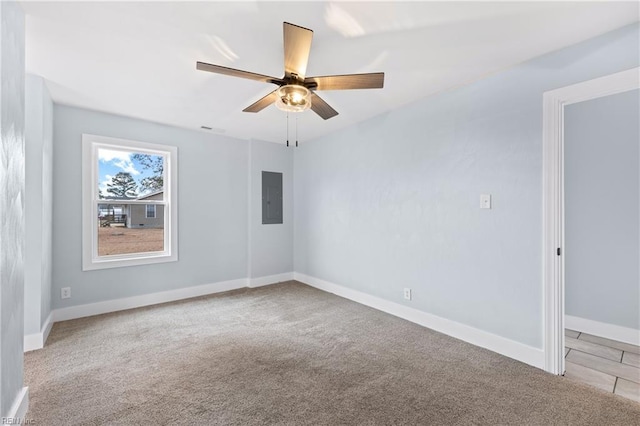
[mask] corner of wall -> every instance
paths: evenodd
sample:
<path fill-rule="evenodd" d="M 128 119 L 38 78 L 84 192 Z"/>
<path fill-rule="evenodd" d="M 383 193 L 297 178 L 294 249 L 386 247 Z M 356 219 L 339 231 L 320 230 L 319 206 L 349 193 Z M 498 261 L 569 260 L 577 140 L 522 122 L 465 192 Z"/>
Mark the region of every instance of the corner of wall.
<path fill-rule="evenodd" d="M 43 77 L 27 74 L 25 78 L 25 155 L 26 159 L 25 178 L 26 183 L 25 196 L 26 231 L 25 238 L 25 331 L 25 342 L 32 342 L 35 335 L 39 335 L 51 311 L 52 245 L 52 193 L 53 157 L 52 153 L 53 125 L 53 104 Z"/>
<path fill-rule="evenodd" d="M 28 410 L 29 400 L 29 392 L 28 387 L 23 387 L 17 395 L 7 415 L 3 417 L 3 424 L 26 424 L 26 415 Z M 9 423 L 5 423 L 6 420 Z"/>
<path fill-rule="evenodd" d="M 0 338 L 0 416 L 17 415 L 25 412 L 28 401 L 27 391 L 23 386 L 24 279 L 24 263 L 25 213 L 24 208 L 25 186 L 24 119 L 25 97 L 25 22 L 24 13 L 19 3 L 1 1 L 0 6 L 0 88 L 1 94 L 0 113 L 0 187 L 2 191 L 0 198 L 0 235 L 0 251 L 3 255 L 0 259 Z"/>

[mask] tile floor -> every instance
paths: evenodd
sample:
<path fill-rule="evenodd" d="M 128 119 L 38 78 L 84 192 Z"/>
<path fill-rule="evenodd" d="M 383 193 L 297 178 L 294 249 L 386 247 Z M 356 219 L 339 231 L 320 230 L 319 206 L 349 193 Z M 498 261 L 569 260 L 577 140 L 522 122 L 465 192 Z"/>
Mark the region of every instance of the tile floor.
<path fill-rule="evenodd" d="M 640 402 L 640 346 L 633 345 L 599 337 L 577 331 L 565 329 L 565 377 L 583 382 L 609 392 L 612 392 L 623 397 Z"/>

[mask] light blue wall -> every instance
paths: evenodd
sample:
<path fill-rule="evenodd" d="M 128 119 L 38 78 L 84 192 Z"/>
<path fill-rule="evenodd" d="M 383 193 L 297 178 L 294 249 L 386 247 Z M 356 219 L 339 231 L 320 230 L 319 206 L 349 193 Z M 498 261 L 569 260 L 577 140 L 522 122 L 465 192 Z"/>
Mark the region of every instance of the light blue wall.
<path fill-rule="evenodd" d="M 108 114 L 65 106 L 54 105 L 53 218 L 53 308 L 71 306 L 247 277 L 248 239 L 248 142 L 197 131 L 192 131 Z M 81 137 L 84 133 L 178 146 L 179 224 L 179 262 L 82 272 L 81 263 Z M 60 299 L 60 287 L 71 287 L 72 295 L 71 299 Z"/>
<path fill-rule="evenodd" d="M 0 6 L 0 417 L 7 417 L 23 386 L 24 274 L 24 192 L 25 188 L 24 155 L 24 99 L 25 95 L 24 68 L 25 59 L 24 14 L 17 2 L 1 1 Z"/>
<path fill-rule="evenodd" d="M 296 271 L 415 308 L 538 348 L 542 347 L 542 158 L 542 94 L 546 91 L 638 66 L 640 49 L 638 25 L 633 25 L 533 60 L 464 87 L 436 95 L 303 145 L 295 152 L 294 173 L 295 230 L 294 257 Z M 479 210 L 479 198 L 482 193 L 493 194 L 493 210 Z M 403 301 L 402 288 L 413 288 L 413 301 Z"/>
<path fill-rule="evenodd" d="M 259 141 L 250 141 L 251 194 L 250 209 L 250 229 L 251 265 L 249 277 L 256 278 L 289 272 L 293 272 L 293 157 L 295 148 L 281 144 Z M 261 178 L 262 171 L 278 172 L 283 173 L 283 224 L 262 224 L 262 206 L 261 199 L 262 195 Z"/>
<path fill-rule="evenodd" d="M 25 292 L 24 335 L 39 333 L 50 312 L 51 297 L 52 217 L 52 112 L 53 105 L 43 78 L 27 74 L 25 84 Z"/>
<path fill-rule="evenodd" d="M 43 134 L 42 157 L 42 244 L 44 249 L 40 252 L 42 256 L 41 265 L 42 272 L 41 291 L 41 329 L 51 312 L 52 304 L 52 266 L 53 256 L 52 252 L 53 244 L 53 103 L 47 89 L 46 85 L 43 85 Z"/>
<path fill-rule="evenodd" d="M 565 111 L 565 263 L 565 294 L 566 314 L 601 322 L 613 324 L 640 330 L 640 91 L 635 90 L 566 106 Z"/>

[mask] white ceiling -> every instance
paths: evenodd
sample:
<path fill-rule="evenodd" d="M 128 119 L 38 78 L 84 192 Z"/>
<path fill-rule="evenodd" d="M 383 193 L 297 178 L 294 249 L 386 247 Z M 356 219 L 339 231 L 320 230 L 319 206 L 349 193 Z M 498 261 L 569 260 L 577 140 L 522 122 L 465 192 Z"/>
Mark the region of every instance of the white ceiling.
<path fill-rule="evenodd" d="M 312 139 L 436 93 L 474 80 L 529 59 L 638 21 L 639 2 L 535 2 L 525 3 L 503 2 L 288 2 L 280 3 L 248 1 L 244 2 L 71 2 L 23 2 L 26 19 L 26 71 L 45 77 L 54 102 L 123 115 L 193 129 L 206 125 L 216 132 L 239 138 L 284 142 L 286 138 L 286 114 L 271 106 L 256 115 L 241 110 L 274 89 L 272 85 L 195 70 L 196 60 L 278 77 L 283 75 L 282 21 L 286 21 L 315 30 L 307 76 L 384 71 L 385 89 L 319 92 L 341 115 L 326 121 L 310 111 L 297 115 L 300 141 Z"/>

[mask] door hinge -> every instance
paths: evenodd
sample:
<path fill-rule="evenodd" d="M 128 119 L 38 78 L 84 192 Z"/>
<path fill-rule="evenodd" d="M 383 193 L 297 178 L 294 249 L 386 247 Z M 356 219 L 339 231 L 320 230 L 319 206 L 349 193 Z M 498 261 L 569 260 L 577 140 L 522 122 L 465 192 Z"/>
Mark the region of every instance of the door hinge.
<path fill-rule="evenodd" d="M 560 256 L 561 254 L 561 248 L 557 248 L 557 255 Z"/>

